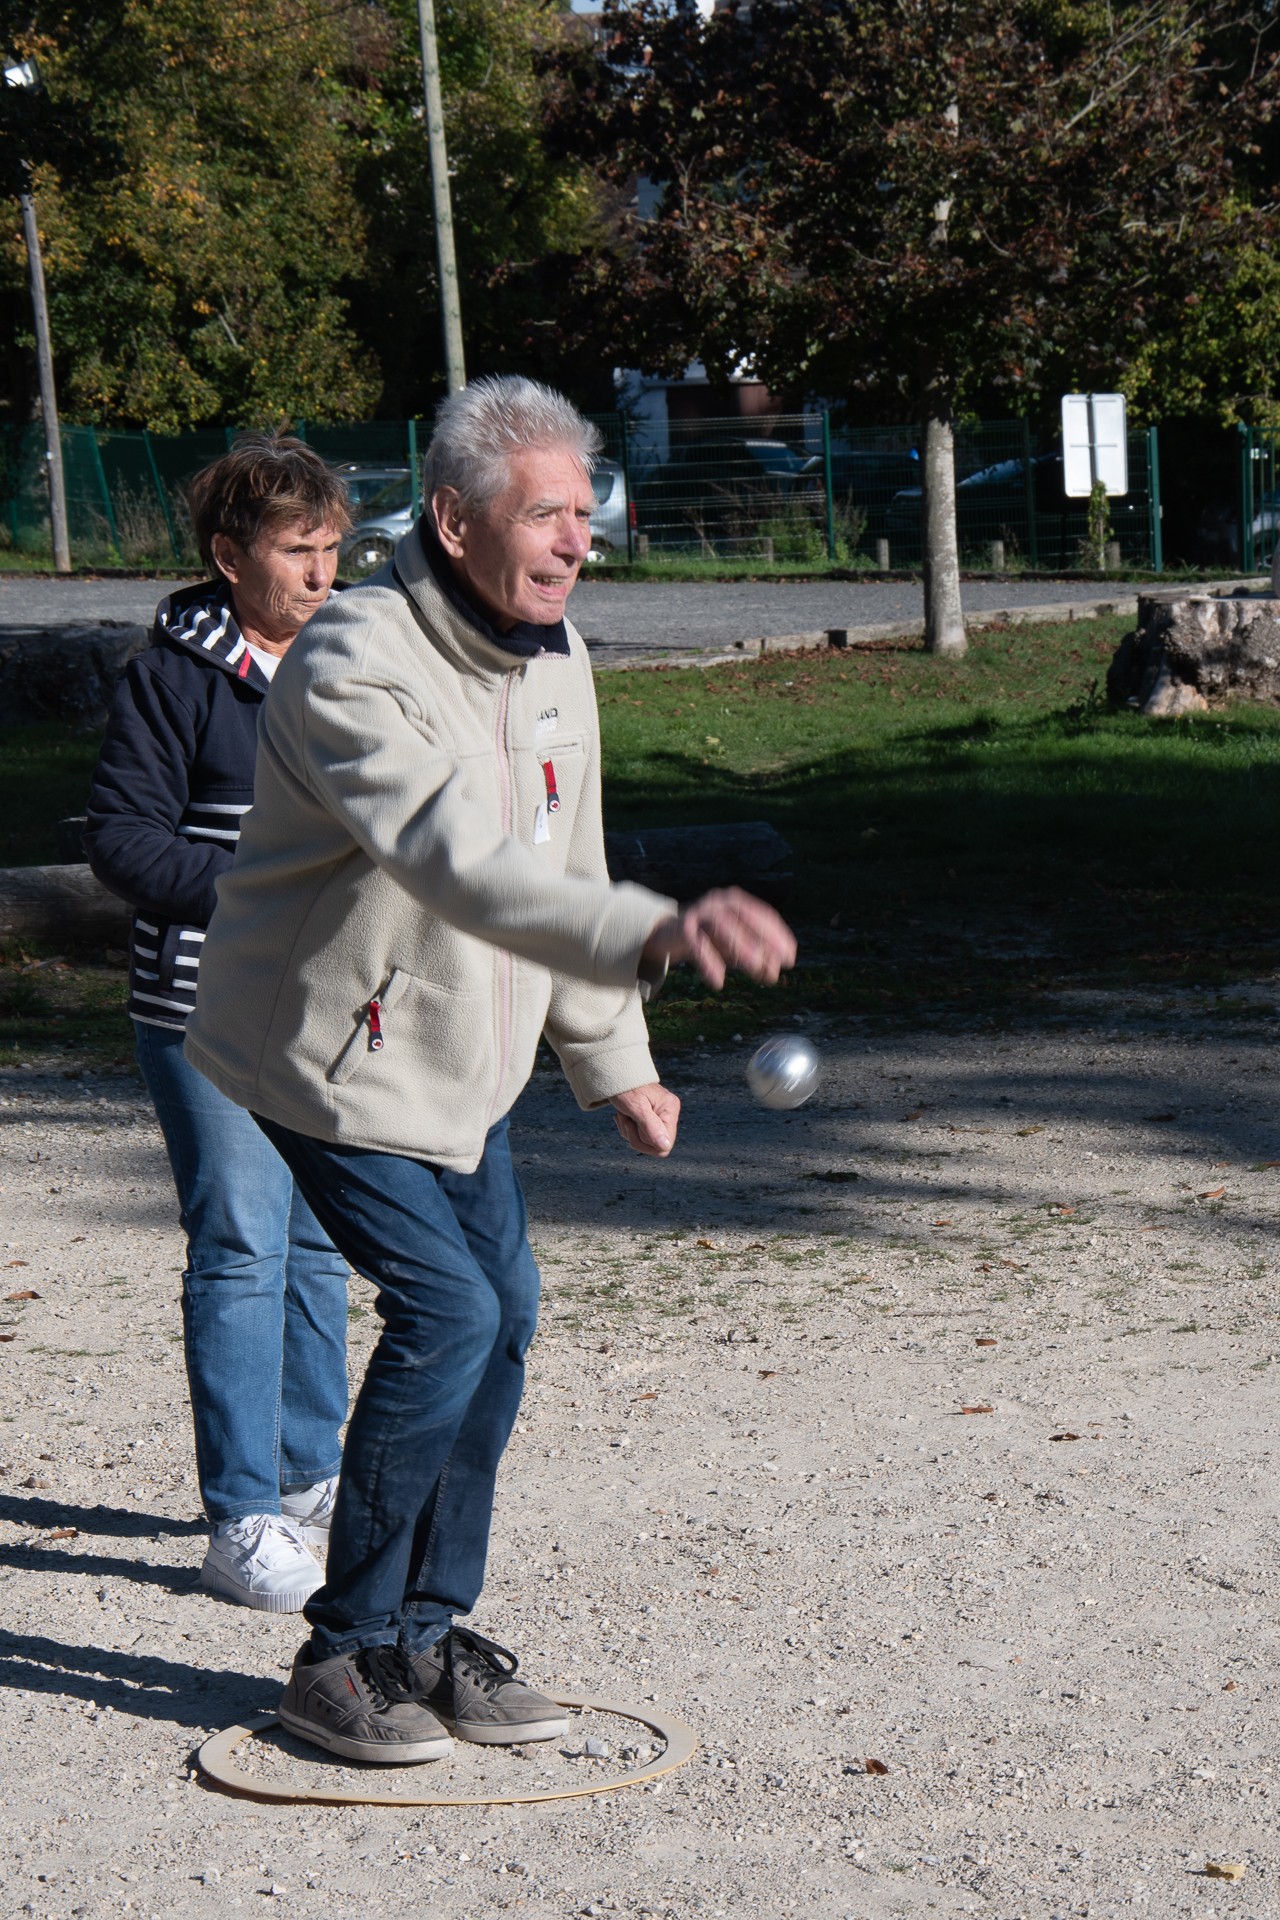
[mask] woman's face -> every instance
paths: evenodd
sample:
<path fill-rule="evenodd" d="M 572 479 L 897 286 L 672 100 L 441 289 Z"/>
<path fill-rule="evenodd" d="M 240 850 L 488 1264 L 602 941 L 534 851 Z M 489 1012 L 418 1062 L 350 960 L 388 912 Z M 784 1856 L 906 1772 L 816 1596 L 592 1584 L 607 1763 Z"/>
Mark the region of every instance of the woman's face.
<path fill-rule="evenodd" d="M 215 535 L 212 542 L 213 559 L 230 584 L 237 622 L 246 638 L 270 652 L 283 654 L 303 625 L 328 598 L 336 572 L 340 535 L 333 526 L 306 527 L 299 521 L 262 530 L 249 548 L 243 548 L 224 534 Z"/>

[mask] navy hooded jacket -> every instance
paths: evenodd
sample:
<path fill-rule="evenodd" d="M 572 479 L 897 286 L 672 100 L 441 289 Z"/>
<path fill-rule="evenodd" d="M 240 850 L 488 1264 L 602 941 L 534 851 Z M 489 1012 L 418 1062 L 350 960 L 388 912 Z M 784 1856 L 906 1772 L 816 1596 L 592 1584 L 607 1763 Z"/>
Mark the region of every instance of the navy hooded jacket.
<path fill-rule="evenodd" d="M 90 793 L 85 847 L 91 868 L 102 884 L 132 905 L 129 1012 L 136 1021 L 181 1031 L 194 1004 L 201 947 L 215 904 L 215 881 L 231 866 L 243 817 L 252 807 L 258 712 L 269 685 L 236 624 L 227 583 L 219 580 L 185 588 L 160 602 L 153 630 L 153 645 L 131 662 L 120 680 Z"/>

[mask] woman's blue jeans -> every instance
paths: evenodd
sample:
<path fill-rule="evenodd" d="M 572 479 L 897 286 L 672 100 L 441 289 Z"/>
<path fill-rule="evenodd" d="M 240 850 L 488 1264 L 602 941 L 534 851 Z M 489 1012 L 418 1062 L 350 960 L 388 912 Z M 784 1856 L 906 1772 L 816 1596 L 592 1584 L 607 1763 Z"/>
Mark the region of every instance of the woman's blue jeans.
<path fill-rule="evenodd" d="M 324 1583 L 305 1608 L 317 1657 L 399 1641 L 412 1653 L 440 1638 L 455 1614 L 471 1611 L 483 1585 L 496 1475 L 522 1397 L 525 1357 L 535 1330 L 540 1277 L 526 1238 L 525 1203 L 511 1160 L 505 1119 L 490 1131 L 479 1169 L 465 1176 L 409 1158 L 326 1143 L 259 1121 L 349 1264 L 375 1284 L 383 1327 L 350 1420 Z"/>
<path fill-rule="evenodd" d="M 340 1471 L 340 1431 L 347 1407 L 346 1345 L 348 1270 L 295 1185 L 291 1174 L 247 1112 L 233 1104 L 185 1060 L 180 1032 L 135 1022 L 138 1061 L 165 1139 L 189 1246 L 182 1293 L 185 1351 L 201 1497 L 211 1524 L 280 1510 L 280 1492 L 305 1487 Z"/>

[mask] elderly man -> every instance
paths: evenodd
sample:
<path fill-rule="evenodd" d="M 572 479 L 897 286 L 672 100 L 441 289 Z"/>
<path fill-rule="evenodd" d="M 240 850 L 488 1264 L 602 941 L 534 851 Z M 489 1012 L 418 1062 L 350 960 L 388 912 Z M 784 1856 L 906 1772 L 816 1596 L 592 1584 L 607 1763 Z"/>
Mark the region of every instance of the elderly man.
<path fill-rule="evenodd" d="M 286 1727 L 334 1753 L 374 1763 L 431 1760 L 449 1750 L 449 1735 L 494 1744 L 558 1737 L 566 1714 L 515 1677 L 515 1656 L 454 1621 L 474 1607 L 482 1586 L 497 1467 L 517 1414 L 539 1283 L 506 1123 L 545 1033 L 582 1107 L 612 1106 L 625 1141 L 638 1152 L 664 1157 L 673 1147 L 680 1102 L 656 1080 L 640 1000 L 672 959 L 691 959 L 716 987 L 731 963 L 768 982 L 794 959 L 794 940 L 772 909 L 732 889 L 684 908 L 638 887 L 609 883 L 602 848 L 597 724 L 589 659 L 564 610 L 588 546 L 596 433 L 560 396 L 517 377 L 478 381 L 443 405 L 426 462 L 427 512 L 384 569 L 313 617 L 282 664 L 263 714 L 255 802 L 207 939 L 187 1055 L 225 1095 L 252 1111 L 343 1254 L 376 1285 L 383 1328 L 349 1426 L 324 1584 L 305 1607 L 312 1635 L 297 1656 L 280 1711 Z"/>

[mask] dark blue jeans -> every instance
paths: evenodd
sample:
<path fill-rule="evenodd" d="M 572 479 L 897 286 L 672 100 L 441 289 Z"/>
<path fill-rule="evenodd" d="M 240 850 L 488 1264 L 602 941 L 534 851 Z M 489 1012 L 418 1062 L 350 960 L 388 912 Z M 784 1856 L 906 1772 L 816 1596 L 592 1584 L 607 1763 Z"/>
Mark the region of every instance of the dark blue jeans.
<path fill-rule="evenodd" d="M 259 1119 L 331 1238 L 351 1265 L 374 1284 L 383 1327 L 349 1423 L 324 1584 L 306 1606 L 316 1656 L 399 1641 L 412 1652 L 440 1638 L 454 1616 L 473 1608 L 483 1583 L 497 1469 L 521 1402 L 526 1354 L 535 1330 L 540 1275 L 527 1242 L 525 1203 L 511 1160 L 505 1119 L 491 1130 L 479 1169 L 464 1176 L 410 1158 L 325 1143 Z"/>

